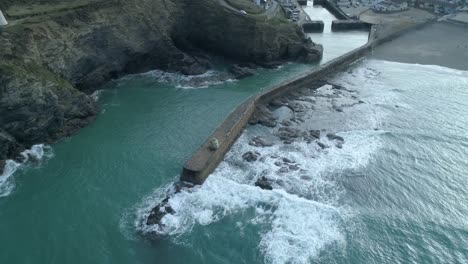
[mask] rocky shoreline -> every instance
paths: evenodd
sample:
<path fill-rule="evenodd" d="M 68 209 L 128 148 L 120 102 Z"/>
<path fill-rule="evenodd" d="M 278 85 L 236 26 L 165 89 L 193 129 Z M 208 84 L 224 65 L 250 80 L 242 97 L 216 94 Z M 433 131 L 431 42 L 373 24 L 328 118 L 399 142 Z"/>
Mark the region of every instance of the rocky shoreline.
<path fill-rule="evenodd" d="M 233 75 L 239 78 L 248 77 L 253 71 L 242 65 L 246 63 L 263 67 L 272 67 L 288 60 L 311 62 L 321 60 L 322 47 L 307 39 L 299 26 L 288 21 L 281 12 L 274 15 L 244 14 L 223 5 L 223 1 L 214 0 L 192 1 L 147 0 L 139 1 L 80 1 L 76 8 L 56 9 L 59 1 L 51 0 L 33 7 L 41 11 L 19 15 L 15 13 L 33 3 L 29 0 L 1 2 L 0 6 L 11 23 L 0 31 L 0 161 L 17 156 L 22 150 L 40 142 L 52 142 L 69 135 L 91 122 L 99 111 L 97 103 L 88 95 L 108 81 L 129 74 L 144 72 L 155 69 L 192 75 L 202 74 L 212 67 L 210 53 L 237 60 L 240 64 L 231 68 Z M 73 1 L 60 1 L 61 6 Z"/>
<path fill-rule="evenodd" d="M 242 163 L 253 164 L 270 159 L 276 167 L 273 174 L 262 174 L 252 182 L 253 185 L 264 190 L 270 191 L 281 186 L 281 179 L 287 178 L 289 173 L 300 173 L 302 180 L 309 180 L 308 172 L 300 162 L 275 153 L 264 155 L 262 149 L 277 146 L 284 147 L 304 143 L 318 153 L 326 152 L 333 148 L 342 149 L 346 142 L 345 138 L 326 128 L 315 127 L 315 123 L 310 121 L 315 109 L 326 110 L 342 114 L 345 109 L 366 103 L 357 97 L 356 91 L 347 89 L 341 85 L 322 80 L 318 80 L 306 88 L 299 89 L 257 107 L 255 114 L 251 117 L 247 130 L 255 130 L 255 126 L 261 126 L 262 133 L 247 133 L 249 150 L 239 156 L 237 160 Z M 165 215 L 176 213 L 170 205 L 170 198 L 180 192 L 193 192 L 192 187 L 196 186 L 191 183 L 180 181 L 174 184 L 165 198 L 150 211 L 145 224 L 149 226 L 158 226 L 149 235 L 158 239 L 157 230 L 164 230 L 163 219 Z"/>

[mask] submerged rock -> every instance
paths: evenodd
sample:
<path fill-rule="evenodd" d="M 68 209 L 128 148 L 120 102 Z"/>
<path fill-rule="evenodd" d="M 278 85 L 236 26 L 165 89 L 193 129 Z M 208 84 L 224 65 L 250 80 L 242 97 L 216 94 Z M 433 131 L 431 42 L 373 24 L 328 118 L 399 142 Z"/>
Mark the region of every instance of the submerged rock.
<path fill-rule="evenodd" d="M 260 153 L 251 151 L 249 151 L 245 153 L 242 156 L 243 160 L 248 162 L 252 162 L 257 161 L 257 160 L 260 155 Z"/>
<path fill-rule="evenodd" d="M 251 141 L 250 139 L 249 145 L 257 147 L 266 147 L 273 146 L 273 143 L 268 141 L 261 137 L 254 137 Z"/>
<path fill-rule="evenodd" d="M 317 141 L 317 145 L 322 149 L 324 149 L 328 147 L 323 143 L 319 141 Z"/>
<path fill-rule="evenodd" d="M 329 140 L 338 140 L 344 142 L 344 138 L 333 133 L 329 133 L 326 135 Z"/>
<path fill-rule="evenodd" d="M 166 214 L 174 214 L 175 212 L 172 207 L 168 204 L 170 198 L 168 197 L 167 197 L 152 209 L 147 219 L 146 224 L 149 225 L 160 225 L 162 220 Z"/>
<path fill-rule="evenodd" d="M 262 188 L 260 189 L 269 190 L 273 190 L 273 188 L 271 184 L 268 179 L 264 176 L 263 176 L 255 182 L 255 186 Z"/>
<path fill-rule="evenodd" d="M 249 121 L 249 124 L 254 125 L 259 124 L 268 127 L 275 127 L 277 124 L 276 119 L 273 114 L 266 106 L 262 105 L 259 106 L 258 105 L 254 113 Z"/>
<path fill-rule="evenodd" d="M 237 65 L 233 65 L 229 68 L 229 72 L 233 74 L 236 79 L 241 79 L 249 77 L 254 75 L 255 74 L 254 70 L 247 68 L 241 67 Z"/>
<path fill-rule="evenodd" d="M 302 131 L 296 128 L 288 127 L 282 127 L 280 128 L 279 128 L 277 133 L 278 137 L 282 140 L 289 140 L 301 137 L 302 135 Z"/>
<path fill-rule="evenodd" d="M 321 134 L 320 130 L 310 130 L 309 133 L 309 135 L 313 137 L 314 138 L 319 139 Z"/>

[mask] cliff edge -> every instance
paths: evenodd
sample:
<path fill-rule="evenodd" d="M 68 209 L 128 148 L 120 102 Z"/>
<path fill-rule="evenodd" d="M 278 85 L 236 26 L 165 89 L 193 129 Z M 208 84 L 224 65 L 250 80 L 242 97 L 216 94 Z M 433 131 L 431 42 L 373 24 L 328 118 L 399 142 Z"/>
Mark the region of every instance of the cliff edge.
<path fill-rule="evenodd" d="M 40 142 L 51 142 L 68 135 L 89 123 L 98 112 L 97 103 L 88 95 L 109 80 L 128 74 L 143 72 L 154 69 L 187 74 L 201 74 L 211 67 L 209 58 L 204 52 L 216 54 L 242 61 L 253 62 L 259 64 L 289 60 L 309 62 L 320 60 L 322 55 L 322 47 L 307 39 L 299 27 L 285 19 L 281 8 L 277 5 L 265 11 L 250 14 L 242 12 L 223 0 L 93 0 L 70 1 L 46 0 L 39 1 L 25 0 L 12 1 L 4 0 L 0 5 L 10 24 L 0 29 L 0 161 L 14 157 L 25 148 Z"/>

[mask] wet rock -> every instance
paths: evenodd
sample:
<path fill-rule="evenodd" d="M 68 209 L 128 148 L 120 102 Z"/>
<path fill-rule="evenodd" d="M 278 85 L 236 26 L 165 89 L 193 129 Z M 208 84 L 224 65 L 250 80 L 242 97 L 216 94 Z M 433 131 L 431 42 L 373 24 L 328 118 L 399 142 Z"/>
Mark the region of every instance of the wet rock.
<path fill-rule="evenodd" d="M 289 168 L 290 170 L 295 171 L 297 171 L 301 168 L 296 164 L 292 164 L 294 165 L 290 165 Z"/>
<path fill-rule="evenodd" d="M 280 167 L 284 164 L 282 162 L 278 161 L 277 161 L 273 164 L 279 167 Z"/>
<path fill-rule="evenodd" d="M 333 133 L 328 133 L 327 136 L 328 139 L 331 140 L 338 140 L 344 142 L 344 138 Z"/>
<path fill-rule="evenodd" d="M 179 181 L 174 185 L 175 193 L 179 193 L 184 190 L 190 189 L 190 188 L 194 187 L 194 184 L 189 182 L 183 181 Z"/>
<path fill-rule="evenodd" d="M 254 71 L 251 69 L 243 67 L 241 67 L 238 65 L 232 65 L 229 69 L 228 71 L 233 74 L 236 79 L 241 79 L 249 77 L 254 75 Z"/>
<path fill-rule="evenodd" d="M 254 137 L 251 141 L 250 139 L 249 145 L 257 147 L 266 147 L 273 146 L 273 143 L 266 140 L 260 137 Z"/>
<path fill-rule="evenodd" d="M 317 144 L 320 148 L 324 149 L 328 147 L 323 143 L 319 141 L 317 141 Z"/>
<path fill-rule="evenodd" d="M 0 175 L 3 175 L 4 169 L 6 164 L 5 160 L 0 160 Z"/>
<path fill-rule="evenodd" d="M 175 212 L 172 207 L 168 204 L 170 198 L 166 197 L 164 200 L 151 210 L 146 223 L 148 225 L 160 225 L 162 220 L 165 215 L 170 214 L 174 214 Z"/>
<path fill-rule="evenodd" d="M 338 141 L 336 144 L 336 147 L 340 149 L 343 147 L 343 142 L 342 141 Z"/>
<path fill-rule="evenodd" d="M 360 104 L 364 104 L 365 102 L 361 100 L 359 100 L 358 103 Z"/>
<path fill-rule="evenodd" d="M 287 167 L 283 167 L 279 169 L 278 172 L 279 173 L 287 173 L 289 171 Z"/>
<path fill-rule="evenodd" d="M 283 120 L 280 124 L 284 126 L 291 126 L 292 124 L 290 120 Z"/>
<path fill-rule="evenodd" d="M 257 160 L 260 155 L 260 153 L 251 151 L 249 151 L 245 153 L 242 156 L 243 160 L 248 162 L 252 162 L 257 161 Z"/>
<path fill-rule="evenodd" d="M 286 127 L 280 127 L 278 131 L 278 137 L 282 140 L 289 140 L 291 139 L 300 137 L 302 133 L 302 131 L 296 128 Z"/>
<path fill-rule="evenodd" d="M 262 188 L 260 189 L 268 190 L 272 190 L 273 188 L 271 184 L 268 179 L 264 176 L 263 176 L 255 182 L 255 186 Z"/>
<path fill-rule="evenodd" d="M 249 124 L 254 125 L 259 124 L 268 127 L 275 127 L 277 124 L 276 119 L 273 115 L 271 111 L 265 106 L 262 105 L 257 107 L 252 117 L 249 122 Z"/>
<path fill-rule="evenodd" d="M 310 176 L 304 175 L 300 177 L 302 179 L 308 181 L 312 180 L 312 178 Z"/>
<path fill-rule="evenodd" d="M 270 107 L 271 106 L 276 107 L 280 107 L 285 105 L 286 103 L 280 99 L 275 99 L 269 102 Z"/>
<path fill-rule="evenodd" d="M 314 138 L 319 139 L 321 134 L 320 130 L 310 130 L 309 133 L 309 135 L 313 137 Z"/>
<path fill-rule="evenodd" d="M 343 109 L 340 107 L 334 107 L 334 110 L 338 112 L 343 112 Z"/>
<path fill-rule="evenodd" d="M 295 163 L 293 161 L 287 158 L 283 158 L 282 161 L 286 163 Z"/>
<path fill-rule="evenodd" d="M 294 101 L 295 102 L 290 102 L 288 105 L 288 106 L 292 111 L 297 113 L 306 111 L 307 108 L 302 104 L 298 102 Z"/>

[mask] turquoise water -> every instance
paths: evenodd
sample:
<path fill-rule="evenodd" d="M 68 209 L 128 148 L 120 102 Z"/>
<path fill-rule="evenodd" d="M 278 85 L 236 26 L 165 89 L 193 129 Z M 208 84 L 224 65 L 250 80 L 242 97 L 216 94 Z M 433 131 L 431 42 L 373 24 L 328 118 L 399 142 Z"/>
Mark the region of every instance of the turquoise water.
<path fill-rule="evenodd" d="M 176 235 L 163 238 L 159 241 L 149 241 L 142 237 L 139 222 L 147 207 L 154 204 L 159 194 L 164 193 L 164 188 L 177 179 L 184 162 L 228 113 L 244 100 L 260 90 L 303 72 L 315 65 L 288 64 L 277 70 L 259 70 L 255 76 L 244 80 L 190 87 L 191 81 L 181 76 L 154 72 L 128 77 L 110 84 L 98 94 L 101 111 L 96 121 L 73 136 L 51 146 L 36 145 L 29 153 L 39 160 L 31 160 L 24 165 L 9 163 L 6 173 L 0 179 L 0 263 L 48 263 L 234 263 L 262 262 L 264 257 L 257 247 L 259 236 L 257 227 L 246 227 L 244 239 L 239 240 L 231 239 L 232 224 L 237 225 L 238 219 L 235 213 L 209 225 L 216 228 L 210 231 L 200 226 L 194 226 L 188 238 Z M 346 36 L 353 40 L 342 49 L 325 49 L 325 62 L 365 43 L 367 39 L 365 32 L 353 32 Z M 241 215 L 255 214 L 255 210 L 247 209 Z M 220 238 L 204 243 L 211 236 Z"/>
<path fill-rule="evenodd" d="M 257 126 L 249 127 L 236 143 L 218 168 L 203 185 L 190 192 L 182 192 L 172 197 L 169 203 L 176 213 L 163 218 L 164 228 L 153 227 L 149 230 L 169 235 L 171 241 L 195 252 L 196 256 L 190 259 L 191 263 L 468 263 L 468 194 L 466 190 L 468 163 L 466 159 L 468 152 L 468 103 L 468 72 L 435 66 L 426 66 L 374 60 L 368 60 L 330 80 L 346 89 L 341 89 L 324 86 L 310 96 L 303 96 L 300 100 L 314 109 L 300 116 L 305 119 L 302 128 L 323 130 L 320 141 L 329 146 L 326 150 L 299 140 L 287 146 L 275 137 L 276 130 Z M 300 170 L 280 173 L 275 163 L 285 157 L 299 164 Z M 249 139 L 259 135 L 271 139 L 275 146 L 265 148 L 248 146 Z M 255 181 L 262 176 L 268 177 L 274 186 L 274 191 L 266 191 L 254 186 Z M 140 216 L 144 218 L 151 205 L 164 198 L 157 193 L 148 199 L 153 203 L 141 204 Z M 262 155 L 258 161 L 249 163 L 242 160 L 242 154 L 253 149 Z M 345 139 L 342 149 L 323 135 L 333 131 Z M 287 109 L 280 110 L 283 116 L 288 116 Z M 333 110 L 338 105 L 343 111 Z M 160 194 L 166 193 L 162 187 Z"/>

